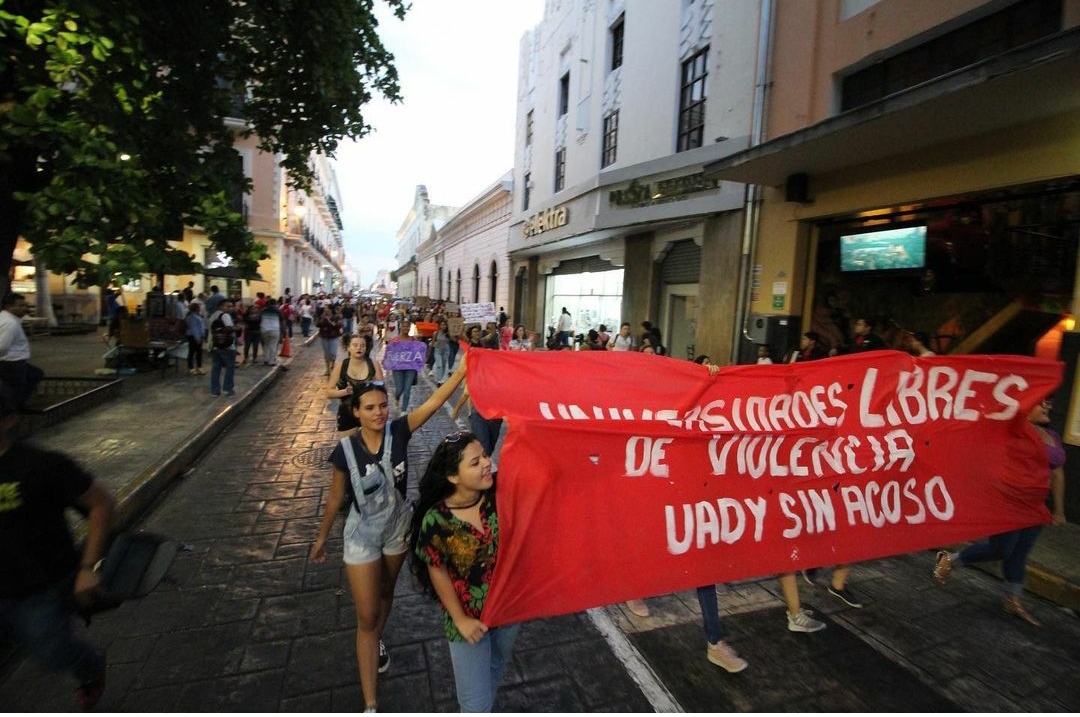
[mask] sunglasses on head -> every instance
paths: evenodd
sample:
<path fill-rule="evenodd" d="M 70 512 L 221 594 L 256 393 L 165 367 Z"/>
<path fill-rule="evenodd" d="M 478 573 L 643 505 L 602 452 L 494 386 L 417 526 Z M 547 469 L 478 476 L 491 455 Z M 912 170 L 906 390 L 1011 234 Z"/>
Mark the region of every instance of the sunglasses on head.
<path fill-rule="evenodd" d="M 464 431 L 455 431 L 446 435 L 443 440 L 444 443 L 456 443 L 471 437 L 471 433 Z"/>
<path fill-rule="evenodd" d="M 385 382 L 380 380 L 381 381 L 363 381 L 356 384 L 356 393 L 360 394 L 374 388 L 385 388 Z"/>

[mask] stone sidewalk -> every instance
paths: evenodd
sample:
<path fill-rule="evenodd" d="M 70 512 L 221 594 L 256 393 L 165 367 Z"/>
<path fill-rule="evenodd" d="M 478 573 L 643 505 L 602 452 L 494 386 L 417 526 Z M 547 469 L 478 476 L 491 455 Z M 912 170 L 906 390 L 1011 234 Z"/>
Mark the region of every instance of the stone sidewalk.
<path fill-rule="evenodd" d="M 113 453 L 132 455 L 130 443 L 161 443 L 205 433 L 204 411 L 233 412 L 260 396 L 207 451 L 145 515 L 137 527 L 170 536 L 185 545 L 163 583 L 150 595 L 95 618 L 88 632 L 91 639 L 108 650 L 108 686 L 100 711 L 354 711 L 362 706 L 354 653 L 354 613 L 341 561 L 340 517 L 332 533 L 329 562 L 321 566 L 308 563 L 307 552 L 318 525 L 330 477 L 324 459 L 334 444 L 334 414 L 323 394 L 325 377 L 318 345 L 298 350 L 290 371 L 274 373 L 260 365 L 239 371 L 234 401 L 206 396 L 206 377 L 192 377 L 183 404 L 169 408 L 166 395 L 178 390 L 168 378 L 144 401 L 132 402 L 127 419 L 140 427 L 140 440 L 111 439 L 100 415 L 87 417 L 79 429 L 101 461 L 85 460 L 97 471 L 107 471 Z M 529 623 L 522 631 L 500 700 L 501 709 L 512 711 L 650 711 L 651 706 L 585 613 Z M 387 711 L 457 711 L 449 655 L 436 604 L 417 592 L 410 575 L 403 573 L 386 637 L 394 662 L 380 681 L 380 707 Z M 9 711 L 71 711 L 73 702 L 68 678 L 48 675 L 16 654 L 0 685 L 0 708 Z M 416 475 L 437 442 L 455 426 L 442 410 L 410 442 L 410 466 Z M 414 406 L 428 395 L 431 385 L 423 381 L 414 388 Z"/>

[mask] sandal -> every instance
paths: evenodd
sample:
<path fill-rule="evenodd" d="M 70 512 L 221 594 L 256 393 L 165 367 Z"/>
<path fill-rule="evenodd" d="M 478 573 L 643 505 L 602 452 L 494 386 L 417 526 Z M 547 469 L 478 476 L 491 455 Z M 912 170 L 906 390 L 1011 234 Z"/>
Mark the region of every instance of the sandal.
<path fill-rule="evenodd" d="M 1002 606 L 1005 612 L 1014 615 L 1022 620 L 1035 627 L 1042 627 L 1041 622 L 1034 617 L 1030 612 L 1029 613 L 1016 595 L 1008 595 L 1003 598 Z"/>
<path fill-rule="evenodd" d="M 937 553 L 936 561 L 933 571 L 933 577 L 939 584 L 944 585 L 947 581 L 951 573 L 953 565 L 952 559 L 947 551 L 942 550 Z"/>

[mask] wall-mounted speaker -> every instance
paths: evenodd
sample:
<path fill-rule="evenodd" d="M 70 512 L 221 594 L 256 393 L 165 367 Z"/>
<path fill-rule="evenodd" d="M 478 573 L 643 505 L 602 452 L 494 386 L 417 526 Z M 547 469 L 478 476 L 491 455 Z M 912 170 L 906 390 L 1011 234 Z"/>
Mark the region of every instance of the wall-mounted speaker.
<path fill-rule="evenodd" d="M 808 190 L 808 175 L 805 173 L 796 173 L 787 176 L 785 187 L 785 201 L 804 204 L 810 202 Z"/>

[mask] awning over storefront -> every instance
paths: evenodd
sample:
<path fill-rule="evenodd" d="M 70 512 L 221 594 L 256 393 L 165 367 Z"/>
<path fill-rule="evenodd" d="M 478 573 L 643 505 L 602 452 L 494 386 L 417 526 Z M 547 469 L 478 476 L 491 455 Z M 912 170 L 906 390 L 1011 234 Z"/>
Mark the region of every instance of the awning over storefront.
<path fill-rule="evenodd" d="M 792 174 L 823 174 L 1040 119 L 1080 110 L 1080 26 L 853 110 L 841 114 L 704 166 L 705 177 L 778 187 Z"/>

